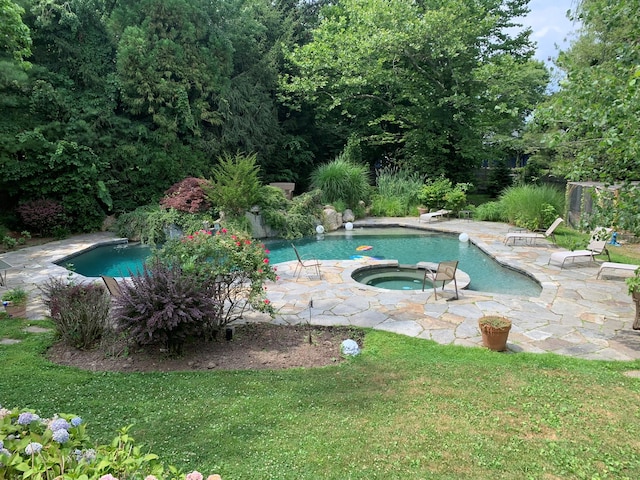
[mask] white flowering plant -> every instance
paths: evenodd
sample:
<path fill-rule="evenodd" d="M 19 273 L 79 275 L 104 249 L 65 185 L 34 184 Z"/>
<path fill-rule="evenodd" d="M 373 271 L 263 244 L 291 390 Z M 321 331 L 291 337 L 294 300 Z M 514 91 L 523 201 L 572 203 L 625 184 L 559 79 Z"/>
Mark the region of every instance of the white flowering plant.
<path fill-rule="evenodd" d="M 164 465 L 155 454 L 145 452 L 141 446 L 136 446 L 134 440 L 128 433 L 130 427 L 122 428 L 115 439 L 108 445 L 93 445 L 86 433 L 86 425 L 77 415 L 59 414 L 49 419 L 43 419 L 31 410 L 15 411 L 0 407 L 0 480 L 18 479 L 47 480 L 190 480 L 204 480 L 203 475 L 196 471 L 184 474 L 174 467 Z M 209 475 L 206 480 L 221 480 L 220 475 Z"/>

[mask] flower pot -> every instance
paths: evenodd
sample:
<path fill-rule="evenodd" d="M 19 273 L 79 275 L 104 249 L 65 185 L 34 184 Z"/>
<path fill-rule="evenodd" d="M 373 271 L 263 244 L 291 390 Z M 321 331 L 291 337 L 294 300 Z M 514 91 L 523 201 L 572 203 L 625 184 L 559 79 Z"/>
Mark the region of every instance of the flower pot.
<path fill-rule="evenodd" d="M 481 332 L 483 345 L 488 348 L 494 351 L 503 351 L 507 350 L 507 341 L 511 325 L 510 320 L 497 317 L 482 317 L 479 321 L 479 328 Z M 496 321 L 488 321 L 489 318 L 494 319 L 499 319 Z"/>
<path fill-rule="evenodd" d="M 12 318 L 26 318 L 26 304 L 19 304 L 15 305 L 8 302 L 5 306 L 5 310 L 8 315 Z"/>

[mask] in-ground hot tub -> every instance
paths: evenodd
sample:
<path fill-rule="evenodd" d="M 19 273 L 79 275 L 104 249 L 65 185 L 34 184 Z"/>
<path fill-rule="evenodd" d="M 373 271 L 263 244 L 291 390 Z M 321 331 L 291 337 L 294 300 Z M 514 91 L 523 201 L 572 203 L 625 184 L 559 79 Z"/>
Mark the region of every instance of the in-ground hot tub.
<path fill-rule="evenodd" d="M 425 262 L 421 262 L 416 265 L 372 265 L 356 269 L 351 275 L 354 280 L 365 285 L 390 290 L 422 290 L 425 271 L 426 268 L 434 272 L 437 267 L 437 263 Z M 464 289 L 470 284 L 470 277 L 464 272 L 458 269 L 456 272 L 456 278 L 459 289 Z M 423 288 L 426 290 L 432 289 L 433 285 L 428 276 Z"/>

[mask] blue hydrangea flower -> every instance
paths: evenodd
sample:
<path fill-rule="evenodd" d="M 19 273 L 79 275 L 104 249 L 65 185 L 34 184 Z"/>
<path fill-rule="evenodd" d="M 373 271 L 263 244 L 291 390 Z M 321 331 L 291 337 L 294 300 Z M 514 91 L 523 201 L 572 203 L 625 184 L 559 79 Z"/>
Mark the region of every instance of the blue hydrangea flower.
<path fill-rule="evenodd" d="M 11 456 L 11 452 L 8 450 L 4 448 L 1 448 L 0 451 L 0 456 L 4 455 L 9 456 Z"/>
<path fill-rule="evenodd" d="M 49 426 L 50 430 L 54 431 L 54 432 L 61 429 L 67 430 L 72 427 L 70 425 L 65 419 L 61 418 L 57 418 L 51 422 Z"/>
<path fill-rule="evenodd" d="M 69 433 L 67 430 L 63 429 L 59 429 L 55 431 L 54 430 L 52 437 L 53 440 L 57 442 L 62 444 L 68 441 L 70 437 Z"/>
<path fill-rule="evenodd" d="M 29 412 L 24 412 L 20 414 L 18 418 L 17 423 L 21 425 L 28 425 L 33 422 L 39 420 L 40 418 L 39 416 L 33 413 Z"/>
<path fill-rule="evenodd" d="M 40 452 L 42 448 L 42 444 L 35 442 L 31 442 L 26 446 L 25 451 L 26 455 L 31 455 L 36 454 Z"/>
<path fill-rule="evenodd" d="M 84 460 L 88 463 L 92 463 L 96 458 L 96 453 L 95 449 L 87 449 L 84 453 L 83 458 L 84 456 Z"/>
<path fill-rule="evenodd" d="M 82 423 L 82 419 L 79 417 L 75 417 L 71 419 L 71 424 L 73 427 L 77 427 L 78 426 Z"/>
<path fill-rule="evenodd" d="M 4 444 L 2 440 L 0 440 L 0 450 L 4 448 Z"/>

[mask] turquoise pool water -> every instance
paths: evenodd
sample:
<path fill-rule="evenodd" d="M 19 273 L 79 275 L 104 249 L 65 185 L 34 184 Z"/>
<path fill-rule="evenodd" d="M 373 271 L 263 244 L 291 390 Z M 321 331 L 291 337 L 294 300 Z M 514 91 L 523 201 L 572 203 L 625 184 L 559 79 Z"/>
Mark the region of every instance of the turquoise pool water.
<path fill-rule="evenodd" d="M 494 293 L 502 293 L 532 296 L 539 296 L 541 289 L 540 285 L 528 276 L 503 266 L 469 242 L 460 242 L 457 236 L 438 233 L 412 231 L 404 228 L 391 228 L 387 229 L 376 229 L 374 234 L 368 233 L 366 228 L 351 232 L 344 231 L 293 241 L 302 256 L 324 260 L 346 260 L 358 255 L 397 260 L 401 264 L 413 265 L 421 261 L 436 262 L 447 260 L 459 260 L 458 268 L 470 275 L 471 282 L 468 288 L 472 290 Z M 129 272 L 139 272 L 150 251 L 148 247 L 136 245 L 110 245 L 99 247 L 57 263 L 63 266 L 71 263 L 75 271 L 85 276 L 92 277 L 103 275 L 118 277 L 129 276 Z M 269 240 L 264 242 L 270 252 L 269 256 L 272 264 L 295 260 L 295 254 L 291 246 L 291 241 L 279 240 Z M 372 247 L 367 250 L 357 250 L 363 246 Z"/>

